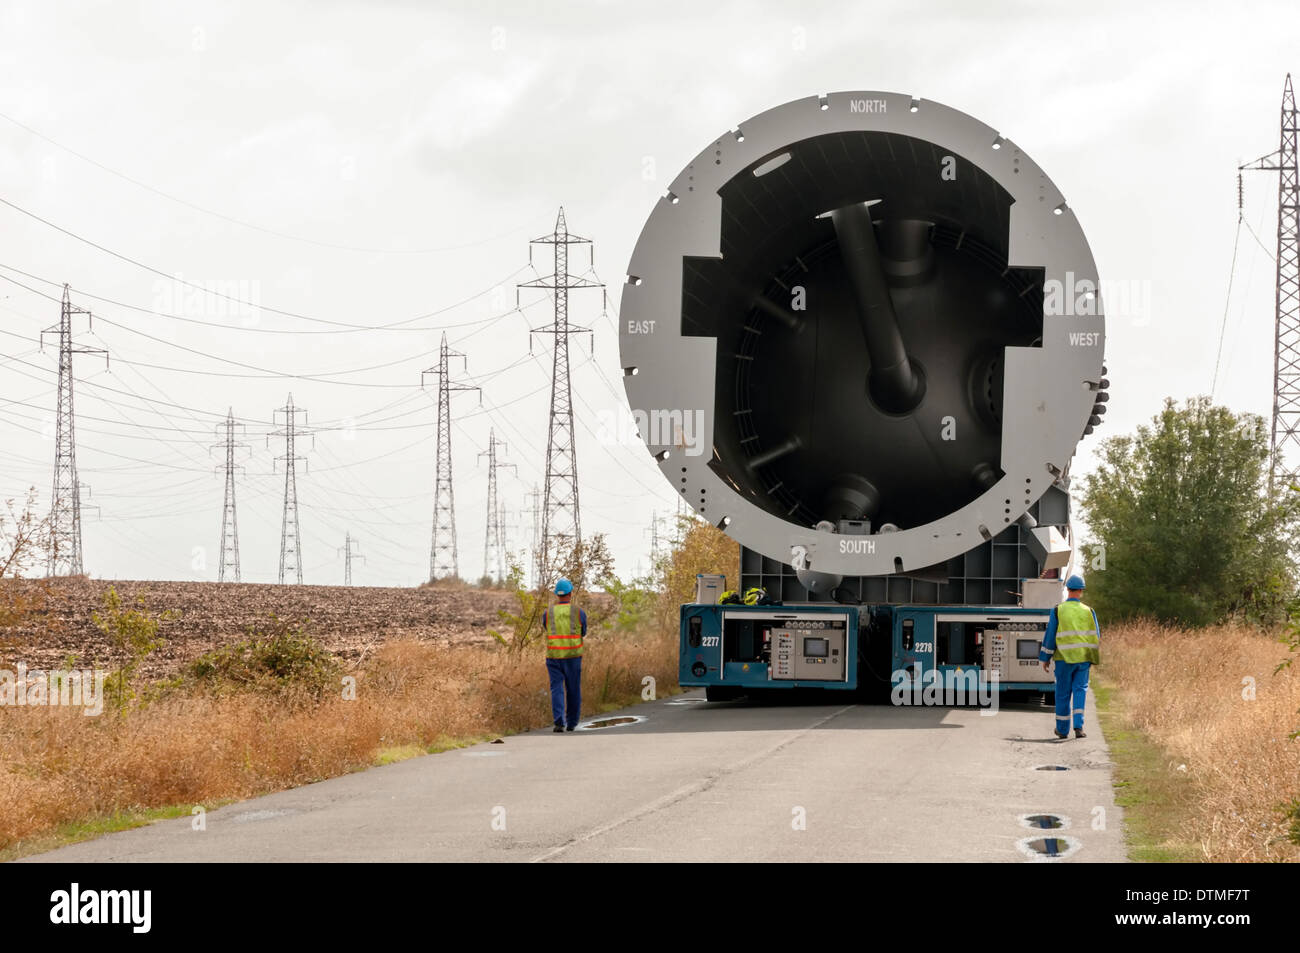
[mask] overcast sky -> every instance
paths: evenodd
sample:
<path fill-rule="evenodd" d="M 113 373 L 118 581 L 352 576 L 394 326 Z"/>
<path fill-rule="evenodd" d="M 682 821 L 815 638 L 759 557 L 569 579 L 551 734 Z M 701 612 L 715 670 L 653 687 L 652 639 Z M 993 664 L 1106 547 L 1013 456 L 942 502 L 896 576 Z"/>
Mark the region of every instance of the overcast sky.
<path fill-rule="evenodd" d="M 595 274 L 617 293 L 634 242 L 657 195 L 706 144 L 752 115 L 795 98 L 837 90 L 894 90 L 945 103 L 984 121 L 1024 148 L 1058 185 L 1082 224 L 1104 279 L 1136 282 L 1150 294 L 1150 311 L 1108 320 L 1111 413 L 1095 438 L 1130 430 L 1156 412 L 1162 399 L 1210 392 L 1223 321 L 1236 217 L 1236 165 L 1276 149 L 1282 79 L 1300 60 L 1293 4 L 1190 4 L 848 3 L 85 3 L 8 0 L 0 23 L 0 199 L 103 248 L 98 249 L 0 204 L 0 266 L 0 273 L 55 299 L 64 281 L 95 315 L 93 330 L 78 317 L 78 344 L 112 353 L 77 358 L 78 465 L 91 497 L 84 527 L 86 571 L 107 578 L 216 579 L 223 483 L 208 448 L 228 407 L 246 426 L 250 451 L 238 490 L 243 580 L 276 580 L 283 485 L 265 436 L 290 391 L 317 435 L 299 446 L 309 463 L 298 472 L 305 582 L 341 583 L 345 532 L 359 540 L 358 584 L 411 585 L 428 577 L 436 405 L 420 374 L 436 362 L 441 327 L 468 362 L 460 378 L 484 390 L 455 396 L 454 458 L 461 575 L 482 573 L 489 427 L 507 444 L 501 490 L 514 547 L 527 543 L 526 491 L 543 478 L 550 340 L 527 333 L 550 320 L 550 302 L 531 291 L 516 314 L 514 283 L 529 279 L 528 239 L 548 233 L 562 204 L 572 231 L 595 240 Z M 607 532 L 624 576 L 647 564 L 651 515 L 670 516 L 676 498 L 642 447 L 599 443 L 600 415 L 625 407 L 614 324 L 597 291 L 573 293 L 570 319 L 595 331 L 572 340 L 584 532 Z M 36 351 L 40 330 L 58 323 L 56 302 L 0 280 L 0 497 L 50 493 L 57 350 Z M 1243 230 L 1215 396 L 1235 409 L 1268 414 L 1271 402 L 1276 175 L 1247 173 L 1246 221 L 1267 248 Z M 261 305 L 259 311 L 167 281 L 124 258 Z M 1073 472 L 1091 465 L 1085 442 Z"/>

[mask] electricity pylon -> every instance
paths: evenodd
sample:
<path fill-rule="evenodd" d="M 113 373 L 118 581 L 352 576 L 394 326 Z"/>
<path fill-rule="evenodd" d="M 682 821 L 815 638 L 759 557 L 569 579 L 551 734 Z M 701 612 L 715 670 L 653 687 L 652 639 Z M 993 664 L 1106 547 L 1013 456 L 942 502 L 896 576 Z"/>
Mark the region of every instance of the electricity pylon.
<path fill-rule="evenodd" d="M 570 274 L 568 270 L 569 245 L 587 244 L 594 264 L 590 240 L 568 233 L 562 206 L 552 233 L 535 239 L 530 244 L 530 265 L 533 244 L 553 245 L 554 266 L 551 275 L 518 284 L 517 288 L 542 288 L 553 292 L 554 316 L 552 324 L 530 330 L 530 343 L 532 334 L 554 335 L 552 382 L 545 473 L 539 573 L 543 584 L 549 584 L 549 574 L 556 559 L 564 558 L 581 543 L 578 472 L 570 375 L 569 336 L 576 333 L 592 334 L 590 328 L 570 324 L 568 318 L 568 299 L 570 289 L 605 288 L 600 281 Z"/>
<path fill-rule="evenodd" d="M 491 577 L 493 561 L 496 566 L 496 580 L 499 584 L 504 578 L 504 565 L 505 549 L 503 535 L 502 514 L 499 502 L 497 473 L 498 469 L 511 468 L 517 472 L 516 464 L 499 462 L 497 455 L 498 449 L 506 449 L 506 444 L 495 437 L 494 428 L 490 429 L 488 450 L 480 452 L 479 457 L 488 456 L 488 484 L 487 513 L 484 552 L 484 577 Z"/>
<path fill-rule="evenodd" d="M 303 436 L 315 436 L 299 428 L 296 415 L 303 414 L 303 424 L 306 424 L 306 409 L 295 407 L 290 392 L 286 406 L 273 411 L 273 427 L 276 423 L 274 415 L 283 414 L 285 422 L 281 428 L 267 435 L 268 446 L 271 437 L 283 437 L 285 441 L 285 453 L 275 458 L 276 462 L 283 461 L 285 465 L 285 482 L 278 578 L 280 584 L 284 584 L 287 573 L 292 573 L 297 584 L 302 584 L 301 540 L 296 485 L 296 463 L 300 460 L 306 464 L 306 458 L 296 456 L 296 440 Z"/>
<path fill-rule="evenodd" d="M 542 585 L 539 555 L 540 537 L 541 491 L 535 483 L 533 489 L 525 495 L 531 504 L 522 511 L 530 516 L 531 529 L 529 551 L 529 567 L 531 582 L 534 587 Z"/>
<path fill-rule="evenodd" d="M 235 421 L 231 407 L 226 420 L 217 426 L 217 434 L 223 438 L 221 442 L 212 446 L 224 448 L 225 489 L 221 537 L 221 551 L 219 567 L 219 582 L 227 582 L 228 575 L 236 583 L 241 582 L 241 578 L 236 508 L 235 471 L 243 468 L 234 461 L 236 448 L 248 449 L 246 444 L 235 441 L 235 428 L 244 426 Z"/>
<path fill-rule="evenodd" d="M 1280 119 L 1280 137 L 1278 150 L 1240 167 L 1242 169 L 1276 171 L 1279 176 L 1275 304 L 1275 341 L 1274 390 L 1269 483 L 1271 492 L 1277 479 L 1288 485 L 1295 481 L 1298 462 L 1293 456 L 1289 465 L 1284 459 L 1288 447 L 1294 452 L 1300 448 L 1300 226 L 1300 178 L 1297 160 L 1297 111 L 1290 73 L 1284 82 Z"/>
<path fill-rule="evenodd" d="M 430 561 L 430 580 L 446 577 L 459 578 L 455 520 L 451 436 L 450 392 L 474 390 L 482 394 L 479 387 L 450 382 L 449 358 L 460 357 L 465 370 L 465 355 L 449 349 L 444 331 L 441 341 L 438 365 L 421 373 L 421 387 L 426 375 L 433 374 L 438 377 L 438 425 L 433 522 Z"/>
<path fill-rule="evenodd" d="M 42 346 L 46 334 L 59 334 L 59 373 L 55 436 L 56 443 L 47 573 L 51 576 L 80 575 L 84 572 L 81 523 L 81 489 L 76 462 L 73 354 L 103 354 L 108 366 L 108 352 L 103 349 L 74 345 L 72 339 L 72 315 L 85 314 L 92 323 L 91 311 L 72 306 L 70 300 L 70 285 L 64 284 L 60 320 L 57 326 L 43 330 L 40 337 Z"/>
<path fill-rule="evenodd" d="M 352 563 L 356 558 L 365 563 L 365 556 L 360 551 L 358 542 L 352 539 L 349 531 L 345 536 L 345 546 L 339 549 L 339 553 L 344 556 L 345 566 L 345 586 L 352 586 Z"/>

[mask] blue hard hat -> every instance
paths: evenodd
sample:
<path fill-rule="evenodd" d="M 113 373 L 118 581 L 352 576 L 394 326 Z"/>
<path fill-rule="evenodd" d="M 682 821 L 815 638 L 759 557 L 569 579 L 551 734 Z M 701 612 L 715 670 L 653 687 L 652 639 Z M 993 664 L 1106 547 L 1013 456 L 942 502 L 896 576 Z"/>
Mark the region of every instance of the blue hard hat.
<path fill-rule="evenodd" d="M 1076 574 L 1071 576 L 1070 576 L 1066 582 L 1066 590 L 1082 590 L 1086 589 L 1084 579 L 1080 576 Z"/>
<path fill-rule="evenodd" d="M 557 596 L 567 595 L 571 593 L 573 589 L 572 583 L 567 578 L 562 578 L 556 583 L 555 592 Z"/>

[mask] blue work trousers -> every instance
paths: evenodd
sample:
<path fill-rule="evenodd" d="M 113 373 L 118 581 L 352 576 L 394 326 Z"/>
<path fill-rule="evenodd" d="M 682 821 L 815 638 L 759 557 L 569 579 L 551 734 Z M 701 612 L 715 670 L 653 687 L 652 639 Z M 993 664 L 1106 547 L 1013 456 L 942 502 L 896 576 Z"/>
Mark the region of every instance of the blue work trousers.
<path fill-rule="evenodd" d="M 1069 663 L 1054 660 L 1056 688 L 1055 696 L 1056 730 L 1059 734 L 1069 734 L 1072 719 L 1075 730 L 1083 728 L 1086 691 L 1088 686 L 1090 666 L 1090 662 Z"/>
<path fill-rule="evenodd" d="M 555 725 L 576 728 L 581 716 L 581 657 L 557 659 L 547 658 L 546 665 L 548 670 L 552 703 L 553 721 Z"/>

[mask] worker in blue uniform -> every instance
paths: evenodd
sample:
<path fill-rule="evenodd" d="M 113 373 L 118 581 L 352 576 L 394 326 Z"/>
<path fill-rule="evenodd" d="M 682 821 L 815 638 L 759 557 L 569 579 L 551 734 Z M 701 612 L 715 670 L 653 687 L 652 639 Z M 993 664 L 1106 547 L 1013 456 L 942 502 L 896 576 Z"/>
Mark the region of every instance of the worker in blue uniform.
<path fill-rule="evenodd" d="M 1055 683 L 1056 737 L 1063 740 L 1068 738 L 1072 720 L 1076 738 L 1086 737 L 1083 727 L 1085 701 L 1091 664 L 1099 663 L 1100 630 L 1096 612 L 1081 601 L 1085 586 L 1083 578 L 1076 574 L 1066 581 L 1067 600 L 1052 609 L 1039 655 L 1044 671 L 1049 671 L 1049 663 L 1055 663 Z"/>
<path fill-rule="evenodd" d="M 581 715 L 581 669 L 587 625 L 587 613 L 572 604 L 573 586 L 569 579 L 561 578 L 555 586 L 556 602 L 542 614 L 542 624 L 547 640 L 546 662 L 551 690 L 554 733 L 574 732 Z"/>

